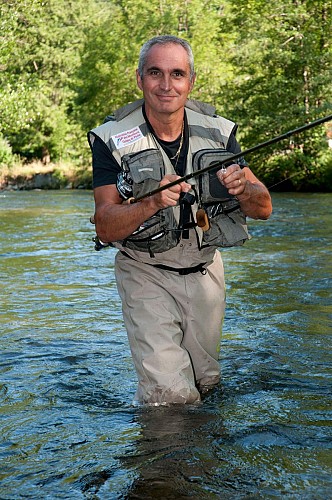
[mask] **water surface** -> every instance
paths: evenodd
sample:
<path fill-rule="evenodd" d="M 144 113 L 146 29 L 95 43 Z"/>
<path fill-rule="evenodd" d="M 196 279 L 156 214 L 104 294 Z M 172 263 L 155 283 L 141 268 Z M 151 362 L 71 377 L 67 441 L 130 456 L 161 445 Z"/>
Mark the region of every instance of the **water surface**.
<path fill-rule="evenodd" d="M 0 499 L 11 500 L 23 498 L 57 499 L 192 498 L 255 499 L 259 498 L 332 499 L 331 282 L 332 195 L 292 194 L 274 194 L 274 212 L 270 221 L 250 221 L 252 240 L 243 247 L 222 251 L 226 272 L 228 301 L 220 360 L 223 382 L 198 407 L 170 408 L 139 408 L 132 406 L 136 382 L 113 273 L 114 249 L 94 252 L 92 240 L 93 228 L 88 220 L 93 208 L 92 193 L 85 191 L 0 192 L 0 274 L 1 292 L 0 411 L 1 431 L 0 454 Z"/>

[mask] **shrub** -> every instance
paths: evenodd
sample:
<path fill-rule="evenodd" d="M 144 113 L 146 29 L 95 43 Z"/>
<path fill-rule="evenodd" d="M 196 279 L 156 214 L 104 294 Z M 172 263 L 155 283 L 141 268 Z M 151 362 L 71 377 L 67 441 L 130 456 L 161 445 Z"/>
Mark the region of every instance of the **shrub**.
<path fill-rule="evenodd" d="M 17 160 L 17 156 L 13 154 L 12 149 L 7 139 L 0 134 L 0 167 L 8 167 L 8 168 L 12 167 Z"/>

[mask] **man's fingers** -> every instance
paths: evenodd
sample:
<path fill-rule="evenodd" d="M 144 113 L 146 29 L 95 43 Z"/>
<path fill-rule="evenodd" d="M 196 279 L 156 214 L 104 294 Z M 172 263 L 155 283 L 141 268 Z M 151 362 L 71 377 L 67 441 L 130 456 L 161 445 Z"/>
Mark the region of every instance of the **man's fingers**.
<path fill-rule="evenodd" d="M 192 187 L 189 183 L 185 182 L 183 182 L 179 185 L 181 186 L 181 191 L 184 192 L 189 192 L 192 188 Z"/>

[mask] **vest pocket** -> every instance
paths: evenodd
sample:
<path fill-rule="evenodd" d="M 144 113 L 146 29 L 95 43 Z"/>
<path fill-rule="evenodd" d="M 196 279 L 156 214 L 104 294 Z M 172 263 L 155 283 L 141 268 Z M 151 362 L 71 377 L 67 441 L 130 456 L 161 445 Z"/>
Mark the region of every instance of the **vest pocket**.
<path fill-rule="evenodd" d="M 177 223 L 172 208 L 167 208 L 160 211 L 142 224 L 138 229 L 122 242 L 123 246 L 134 250 L 149 252 L 151 257 L 153 257 L 155 253 L 162 253 L 176 246 L 178 243 L 180 235 L 180 231 L 176 231 L 177 227 Z"/>
<path fill-rule="evenodd" d="M 211 225 L 209 230 L 203 233 L 203 241 L 208 244 L 224 247 L 240 246 L 244 244 L 246 240 L 250 239 L 247 229 L 245 217 L 240 209 L 236 209 L 230 213 L 222 213 L 210 220 Z"/>
<path fill-rule="evenodd" d="M 158 149 L 149 149 L 135 153 L 122 156 L 122 167 L 125 172 L 129 172 L 134 183 L 141 184 L 148 180 L 153 180 L 159 183 L 164 175 L 164 167 L 162 155 Z"/>
<path fill-rule="evenodd" d="M 199 182 L 201 201 L 203 203 L 209 203 L 215 201 L 227 200 L 231 198 L 226 188 L 222 185 L 217 177 L 216 172 L 222 167 L 217 165 L 216 168 L 202 174 L 199 178 Z M 214 163 L 218 164 L 224 162 L 227 167 L 227 159 L 233 154 L 222 149 L 204 149 L 196 152 L 193 158 L 193 170 L 196 172 L 211 166 Z"/>
<path fill-rule="evenodd" d="M 229 194 L 227 190 L 220 182 L 216 174 L 217 170 L 221 168 L 221 164 L 226 167 L 228 166 L 228 159 L 233 154 L 222 149 L 205 149 L 196 152 L 193 158 L 193 167 L 194 171 L 199 171 L 211 166 L 215 162 L 216 168 L 202 174 L 199 179 L 199 197 L 200 205 L 205 211 L 209 220 L 210 226 L 208 230 L 203 232 L 203 243 L 210 245 L 224 247 L 240 246 L 244 244 L 250 237 L 247 230 L 246 222 L 246 218 L 239 207 L 239 203 L 235 197 Z"/>
<path fill-rule="evenodd" d="M 179 240 L 180 232 L 177 231 L 178 225 L 172 208 L 166 208 L 158 212 L 147 220 L 133 233 L 122 242 L 123 247 L 135 250 L 145 251 L 150 253 L 151 257 L 156 253 L 160 253 L 168 250 L 176 246 Z M 160 182 L 165 174 L 165 168 L 161 152 L 157 149 L 149 149 L 135 153 L 122 156 L 122 169 L 129 174 L 133 182 L 133 196 L 136 198 L 147 194 L 159 187 Z"/>

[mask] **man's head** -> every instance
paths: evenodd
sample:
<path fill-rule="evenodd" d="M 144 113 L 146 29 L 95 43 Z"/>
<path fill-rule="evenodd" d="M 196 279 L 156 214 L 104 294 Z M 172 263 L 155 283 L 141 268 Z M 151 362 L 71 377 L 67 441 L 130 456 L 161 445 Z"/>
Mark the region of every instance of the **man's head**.
<path fill-rule="evenodd" d="M 138 64 L 138 72 L 140 77 L 143 78 L 143 74 L 147 59 L 148 53 L 153 46 L 157 44 L 162 46 L 163 45 L 172 44 L 179 45 L 183 47 L 187 53 L 188 58 L 188 62 L 190 69 L 190 78 L 193 79 L 195 75 L 194 64 L 194 58 L 191 46 L 187 41 L 181 38 L 171 35 L 160 35 L 153 38 L 144 43 L 140 51 L 139 59 Z"/>
<path fill-rule="evenodd" d="M 176 116 L 180 119 L 183 114 L 186 101 L 193 87 L 195 80 L 194 64 L 192 51 L 190 45 L 186 41 L 174 36 L 168 35 L 153 38 L 144 44 L 140 52 L 139 65 L 136 73 L 138 86 L 143 92 L 145 103 L 145 109 L 150 120 L 152 116 L 161 118 L 161 115 Z"/>

